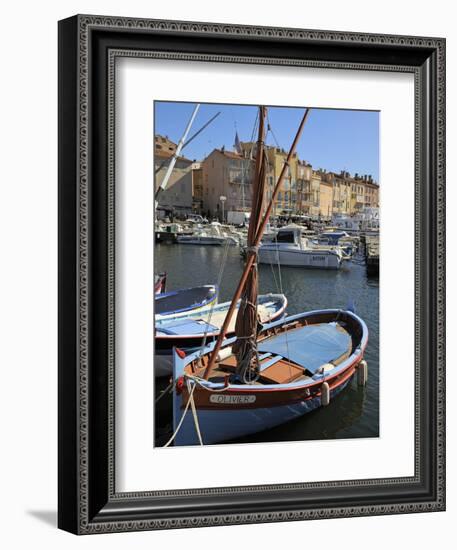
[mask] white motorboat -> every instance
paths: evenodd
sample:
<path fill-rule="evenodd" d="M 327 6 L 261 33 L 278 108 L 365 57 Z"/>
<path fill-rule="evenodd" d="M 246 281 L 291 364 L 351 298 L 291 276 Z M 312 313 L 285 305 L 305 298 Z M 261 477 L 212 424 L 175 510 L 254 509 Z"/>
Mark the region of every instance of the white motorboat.
<path fill-rule="evenodd" d="M 176 237 L 179 244 L 208 245 L 212 245 L 221 246 L 226 244 L 235 246 L 239 244 L 239 242 L 235 236 L 229 234 L 223 230 L 221 224 L 218 222 L 213 222 L 206 226 L 196 228 L 192 235 L 184 235 Z"/>
<path fill-rule="evenodd" d="M 259 249 L 259 263 L 279 264 L 283 266 L 293 266 L 307 268 L 332 269 L 336 270 L 340 268 L 343 262 L 347 257 L 340 246 L 326 246 L 317 244 L 313 244 L 311 240 L 303 236 L 302 232 L 303 228 L 297 225 L 289 225 L 280 229 L 274 239 L 268 242 L 264 242 Z"/>

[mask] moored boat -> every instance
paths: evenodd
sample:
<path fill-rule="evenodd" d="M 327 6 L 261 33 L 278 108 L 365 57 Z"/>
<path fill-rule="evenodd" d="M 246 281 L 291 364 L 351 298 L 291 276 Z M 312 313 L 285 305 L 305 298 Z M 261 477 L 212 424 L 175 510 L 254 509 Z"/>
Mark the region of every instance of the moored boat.
<path fill-rule="evenodd" d="M 203 347 L 206 343 L 213 342 L 218 336 L 230 306 L 230 301 L 216 305 L 206 307 L 193 312 L 181 313 L 166 317 L 158 318 L 156 315 L 155 328 L 155 355 L 154 372 L 157 377 L 172 375 L 173 359 L 172 351 L 175 347 L 184 350 L 190 350 Z M 287 305 L 287 300 L 285 296 L 280 294 L 268 294 L 258 296 L 258 309 L 259 319 L 262 324 L 266 324 L 284 317 Z M 233 318 L 227 329 L 227 336 L 233 336 L 237 318 Z"/>
<path fill-rule="evenodd" d="M 212 222 L 212 223 L 203 227 L 199 227 L 194 230 L 193 234 L 178 236 L 176 241 L 180 244 L 197 245 L 211 245 L 216 246 L 229 245 L 234 246 L 239 244 L 239 240 L 235 236 L 223 231 L 221 224 L 218 222 Z"/>
<path fill-rule="evenodd" d="M 178 388 L 173 397 L 173 425 L 175 430 L 180 426 L 174 441 L 175 445 L 199 445 L 199 432 L 203 444 L 212 444 L 235 439 L 275 427 L 328 404 L 345 388 L 360 369 L 359 380 L 366 381 L 366 364 L 363 359 L 364 351 L 368 341 L 368 330 L 362 319 L 352 312 L 337 309 L 315 311 L 284 318 L 263 327 L 258 336 L 258 373 L 250 382 L 242 379 L 237 373 L 237 362 L 234 350 L 236 337 L 225 341 L 219 353 L 220 359 L 204 378 L 203 374 L 215 343 L 207 347 L 203 354 L 197 351 L 185 357 L 177 350 L 174 357 L 174 376 Z M 190 399 L 196 411 L 196 416 L 185 412 Z"/>
<path fill-rule="evenodd" d="M 327 269 L 337 270 L 341 267 L 346 255 L 341 247 L 315 244 L 309 238 L 302 236 L 302 228 L 297 225 L 289 225 L 279 229 L 275 237 L 271 240 L 262 244 L 259 249 L 259 263 L 278 264 L 284 266 L 290 266 L 306 268 Z"/>
<path fill-rule="evenodd" d="M 205 285 L 203 286 L 176 290 L 156 295 L 155 300 L 155 320 L 165 319 L 198 310 L 217 303 L 218 295 L 218 287 L 215 285 Z"/>

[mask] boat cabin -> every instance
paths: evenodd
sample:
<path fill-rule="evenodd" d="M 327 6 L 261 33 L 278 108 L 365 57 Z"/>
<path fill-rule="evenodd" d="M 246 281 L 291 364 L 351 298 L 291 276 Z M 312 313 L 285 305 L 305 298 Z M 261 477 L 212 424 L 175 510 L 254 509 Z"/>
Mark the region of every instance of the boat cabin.
<path fill-rule="evenodd" d="M 275 243 L 282 244 L 295 245 L 299 248 L 306 248 L 308 245 L 308 239 L 304 235 L 305 228 L 294 224 L 292 224 L 279 229 L 276 235 L 272 240 Z"/>

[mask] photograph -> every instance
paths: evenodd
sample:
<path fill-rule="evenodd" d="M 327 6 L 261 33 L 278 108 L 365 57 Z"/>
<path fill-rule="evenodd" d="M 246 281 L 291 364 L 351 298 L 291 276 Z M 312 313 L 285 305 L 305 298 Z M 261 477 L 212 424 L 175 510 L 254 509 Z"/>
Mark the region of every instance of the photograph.
<path fill-rule="evenodd" d="M 242 444 L 379 437 L 380 382 L 379 357 L 379 275 L 381 200 L 379 127 L 381 113 L 377 110 L 338 109 L 306 106 L 199 103 L 155 100 L 151 132 L 154 142 L 154 295 L 151 305 L 154 309 L 154 447 Z"/>

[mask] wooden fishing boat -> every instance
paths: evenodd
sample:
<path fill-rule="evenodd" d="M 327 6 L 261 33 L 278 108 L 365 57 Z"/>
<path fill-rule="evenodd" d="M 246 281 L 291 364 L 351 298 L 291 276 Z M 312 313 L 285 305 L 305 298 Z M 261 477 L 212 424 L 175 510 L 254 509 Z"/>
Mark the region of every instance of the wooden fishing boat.
<path fill-rule="evenodd" d="M 159 377 L 172 375 L 173 369 L 173 351 L 175 347 L 184 350 L 194 350 L 214 341 L 218 336 L 230 306 L 230 302 L 215 305 L 211 305 L 196 311 L 186 312 L 155 319 L 155 353 L 154 374 Z M 287 305 L 287 298 L 281 294 L 267 294 L 258 296 L 258 311 L 260 323 L 266 324 L 284 317 Z M 236 318 L 235 316 L 227 330 L 227 337 L 233 336 L 235 330 Z"/>
<path fill-rule="evenodd" d="M 177 383 L 173 398 L 173 423 L 175 431 L 182 422 L 174 440 L 174 445 L 199 445 L 199 431 L 201 435 L 201 442 L 206 445 L 235 439 L 275 427 L 328 404 L 345 388 L 357 372 L 359 383 L 366 383 L 367 367 L 363 357 L 368 340 L 368 330 L 362 319 L 352 312 L 340 310 L 320 310 L 288 317 L 263 327 L 257 338 L 258 372 L 251 382 L 246 382 L 237 375 L 237 361 L 233 346 L 236 342 L 236 337 L 226 340 L 219 353 L 219 358 L 205 378 L 203 375 L 215 344 L 208 346 L 203 355 L 198 351 L 186 356 L 179 349 L 175 350 L 174 365 L 174 376 Z M 188 410 L 190 395 L 196 412 L 196 417 Z"/>
<path fill-rule="evenodd" d="M 280 425 L 326 404 L 344 389 L 357 371 L 362 384 L 366 382 L 367 367 L 363 357 L 368 340 L 368 330 L 363 320 L 350 310 L 330 309 L 302 313 L 265 325 L 259 323 L 257 308 L 258 272 L 257 267 L 259 246 L 275 200 L 283 182 L 309 112 L 306 110 L 270 200 L 264 211 L 263 199 L 265 192 L 266 158 L 264 149 L 266 108 L 260 106 L 258 135 L 252 197 L 252 210 L 248 233 L 248 243 L 245 267 L 216 342 L 188 355 L 181 349 L 174 349 L 173 435 L 166 445 L 211 444 L 234 439 Z M 239 299 L 240 300 L 235 328 L 235 338 L 224 340 Z"/>
<path fill-rule="evenodd" d="M 155 320 L 165 319 L 180 314 L 184 314 L 193 311 L 197 311 L 212 304 L 217 303 L 218 295 L 218 287 L 215 285 L 205 285 L 203 286 L 176 290 L 159 294 L 155 296 Z"/>
<path fill-rule="evenodd" d="M 155 276 L 155 284 L 154 289 L 155 295 L 158 295 L 164 293 L 166 289 L 166 280 L 167 274 L 165 273 L 159 273 L 159 274 Z"/>

